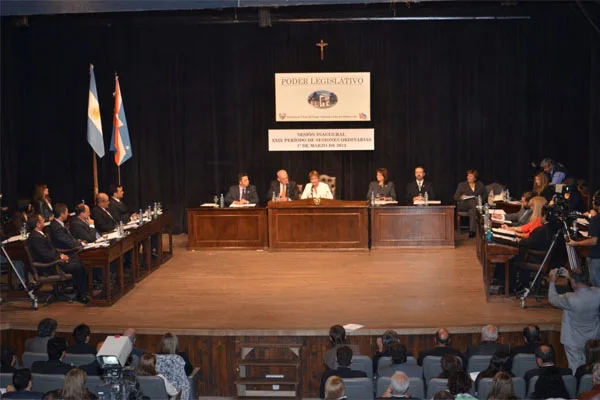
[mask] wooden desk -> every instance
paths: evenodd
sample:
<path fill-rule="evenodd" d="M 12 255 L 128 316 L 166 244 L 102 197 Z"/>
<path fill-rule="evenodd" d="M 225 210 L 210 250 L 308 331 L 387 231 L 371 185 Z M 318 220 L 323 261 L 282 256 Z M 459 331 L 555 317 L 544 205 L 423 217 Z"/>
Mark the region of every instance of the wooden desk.
<path fill-rule="evenodd" d="M 307 199 L 289 202 L 268 202 L 269 247 L 274 250 L 325 249 L 368 250 L 368 207 L 366 201 L 347 201 L 324 199 Z M 315 200 L 319 200 L 317 206 Z"/>
<path fill-rule="evenodd" d="M 217 248 L 226 249 L 263 249 L 267 247 L 267 212 L 265 208 L 190 208 L 186 209 L 188 226 L 188 250 Z"/>
<path fill-rule="evenodd" d="M 371 208 L 371 249 L 385 248 L 433 246 L 438 247 L 449 247 L 454 248 L 454 227 L 453 223 L 455 206 L 448 206 L 437 205 L 433 206 L 384 206 Z"/>

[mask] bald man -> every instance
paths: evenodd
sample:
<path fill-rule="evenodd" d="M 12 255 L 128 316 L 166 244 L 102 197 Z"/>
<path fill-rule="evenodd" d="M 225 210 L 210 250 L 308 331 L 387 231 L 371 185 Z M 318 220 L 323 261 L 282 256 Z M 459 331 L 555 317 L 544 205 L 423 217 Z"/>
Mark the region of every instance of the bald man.
<path fill-rule="evenodd" d="M 451 347 L 451 335 L 449 331 L 443 327 L 436 332 L 433 339 L 435 348 L 419 353 L 418 362 L 419 365 L 422 365 L 425 357 L 428 356 L 441 357 L 445 355 L 454 355 L 458 356 L 462 358 L 461 353 L 457 350 Z"/>
<path fill-rule="evenodd" d="M 95 223 L 95 227 L 97 231 L 101 234 L 111 232 L 117 228 L 118 223 L 111 214 L 108 209 L 109 205 L 109 198 L 107 194 L 103 193 L 97 193 L 95 201 L 96 205 L 92 211 L 91 216 Z"/>
<path fill-rule="evenodd" d="M 298 200 L 300 196 L 296 182 L 292 181 L 289 181 L 287 171 L 283 170 L 277 171 L 277 180 L 272 181 L 269 190 L 267 194 L 267 201 L 271 201 L 273 198 L 274 193 L 276 201 L 283 201 Z"/>

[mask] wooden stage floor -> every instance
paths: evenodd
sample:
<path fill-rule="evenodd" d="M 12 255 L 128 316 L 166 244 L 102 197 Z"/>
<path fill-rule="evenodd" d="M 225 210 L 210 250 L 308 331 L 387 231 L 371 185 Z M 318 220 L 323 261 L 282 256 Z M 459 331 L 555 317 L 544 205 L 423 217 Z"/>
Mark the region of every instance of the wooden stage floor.
<path fill-rule="evenodd" d="M 483 286 L 482 269 L 475 256 L 474 240 L 460 235 L 455 249 L 425 250 L 384 250 L 368 252 L 342 252 L 186 251 L 187 235 L 174 236 L 175 257 L 143 281 L 116 304 L 108 308 L 92 308 L 78 304 L 56 303 L 32 312 L 26 302 L 6 302 L 1 306 L 0 319 L 3 328 L 35 329 L 37 322 L 44 317 L 51 317 L 59 321 L 59 331 L 68 331 L 81 322 L 91 325 L 95 332 L 114 333 L 128 326 L 137 327 L 140 333 L 163 333 L 168 329 L 178 334 L 201 335 L 325 335 L 332 324 L 358 323 L 366 327 L 356 334 L 380 334 L 382 330 L 392 328 L 407 334 L 429 333 L 439 327 L 450 327 L 455 332 L 475 332 L 484 324 L 495 323 L 505 331 L 518 331 L 526 324 L 537 323 L 544 329 L 555 329 L 560 323 L 561 313 L 544 302 L 529 301 L 530 308 L 521 309 L 517 300 L 498 298 L 486 303 Z"/>

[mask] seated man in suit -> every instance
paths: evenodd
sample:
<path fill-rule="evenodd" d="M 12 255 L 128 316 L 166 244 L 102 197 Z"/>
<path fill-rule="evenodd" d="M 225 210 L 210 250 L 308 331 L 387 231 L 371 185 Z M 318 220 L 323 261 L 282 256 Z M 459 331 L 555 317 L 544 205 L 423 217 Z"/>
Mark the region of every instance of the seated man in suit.
<path fill-rule="evenodd" d="M 31 369 L 32 373 L 43 374 L 65 374 L 75 367 L 62 362 L 63 359 L 66 353 L 67 343 L 65 339 L 61 337 L 54 337 L 48 341 L 47 349 L 48 359 L 47 361 L 37 361 L 33 363 Z"/>
<path fill-rule="evenodd" d="M 379 399 L 391 398 L 406 399 L 410 400 L 415 398 L 412 397 L 409 392 L 410 383 L 409 376 L 401 371 L 396 371 L 391 378 L 389 387 Z"/>
<path fill-rule="evenodd" d="M 324 398 L 325 388 L 325 383 L 329 377 L 334 376 L 338 376 L 341 378 L 362 378 L 367 377 L 365 371 L 359 371 L 351 370 L 350 366 L 353 354 L 352 349 L 347 346 L 343 346 L 337 349 L 336 354 L 338 364 L 338 368 L 334 370 L 329 370 L 323 373 L 321 381 L 320 392 L 320 398 Z"/>
<path fill-rule="evenodd" d="M 249 178 L 247 173 L 242 172 L 238 174 L 238 185 L 234 185 L 229 188 L 228 192 L 225 197 L 225 205 L 238 204 L 256 204 L 260 201 L 255 186 L 250 184 Z"/>
<path fill-rule="evenodd" d="M 517 354 L 534 354 L 536 349 L 540 344 L 541 340 L 540 335 L 540 330 L 539 326 L 535 325 L 529 325 L 523 329 L 523 335 L 525 344 L 521 346 L 516 346 L 511 349 L 511 357 L 513 357 Z"/>
<path fill-rule="evenodd" d="M 137 217 L 137 213 L 131 214 L 126 206 L 123 201 L 124 193 L 123 186 L 119 185 L 110 185 L 108 193 L 111 195 L 109 202 L 108 209 L 110 213 L 117 222 L 123 222 L 123 224 L 126 224 Z"/>
<path fill-rule="evenodd" d="M 14 391 L 8 391 L 1 396 L 2 399 L 25 399 L 29 400 L 36 399 L 41 399 L 45 395 L 40 392 L 32 392 L 33 381 L 31 371 L 25 368 L 14 371 L 12 379 L 13 387 Z"/>
<path fill-rule="evenodd" d="M 424 358 L 428 356 L 441 357 L 445 355 L 455 355 L 461 357 L 461 353 L 457 350 L 451 347 L 451 334 L 447 329 L 441 328 L 436 333 L 434 336 L 434 348 L 429 350 L 420 352 L 418 359 L 418 365 L 423 365 Z"/>
<path fill-rule="evenodd" d="M 73 336 L 75 343 L 67 348 L 67 353 L 72 354 L 89 354 L 96 355 L 96 347 L 89 345 L 89 341 L 91 337 L 91 331 L 89 326 L 85 324 L 79 324 L 73 331 Z"/>
<path fill-rule="evenodd" d="M 503 216 L 495 213 L 491 215 L 493 220 L 500 220 L 511 221 L 512 224 L 511 227 L 516 227 L 524 225 L 528 223 L 530 219 L 532 214 L 532 210 L 530 205 L 530 201 L 532 197 L 532 192 L 524 192 L 521 197 L 521 207 L 519 211 L 515 213 L 510 213 Z"/>
<path fill-rule="evenodd" d="M 509 354 L 509 349 L 507 345 L 497 343 L 499 336 L 498 327 L 493 325 L 487 325 L 482 328 L 481 333 L 481 342 L 479 346 L 468 346 L 467 351 L 465 355 L 467 362 L 470 357 L 476 355 L 482 355 L 491 356 L 498 351 L 503 351 Z"/>
<path fill-rule="evenodd" d="M 67 228 L 65 224 L 69 217 L 69 212 L 67 206 L 63 203 L 57 203 L 54 207 L 53 214 L 54 212 L 54 218 L 49 227 L 49 234 L 55 248 L 67 250 L 77 249 L 82 246 L 81 242 L 75 238 Z"/>
<path fill-rule="evenodd" d="M 555 362 L 555 355 L 553 347 L 548 345 L 541 345 L 536 348 L 535 353 L 536 358 L 536 362 L 539 368 L 530 370 L 526 372 L 524 378 L 528 383 L 531 378 L 535 376 L 539 376 L 544 370 L 550 369 L 553 371 L 559 371 L 561 375 L 571 375 L 573 371 L 569 368 L 560 368 L 556 367 Z"/>
<path fill-rule="evenodd" d="M 593 387 L 588 391 L 581 393 L 578 398 L 580 400 L 596 400 L 600 398 L 600 363 L 594 363 L 592 370 L 592 379 Z"/>
<path fill-rule="evenodd" d="M 112 215 L 108 209 L 109 204 L 109 200 L 108 196 L 104 193 L 98 193 L 96 196 L 96 207 L 92 210 L 91 215 L 95 223 L 95 227 L 100 234 L 102 234 L 114 231 L 118 227 L 118 222 Z"/>
<path fill-rule="evenodd" d="M 96 230 L 94 225 L 94 221 L 90 218 L 90 210 L 88 206 L 82 203 L 77 205 L 74 210 L 75 216 L 70 223 L 70 233 L 77 239 L 86 243 L 94 243 L 100 236 Z"/>
<path fill-rule="evenodd" d="M 47 351 L 47 343 L 54 335 L 56 331 L 57 327 L 57 321 L 51 318 L 44 318 L 38 323 L 37 330 L 37 336 L 33 338 L 29 339 L 25 342 L 25 352 L 44 353 Z"/>
<path fill-rule="evenodd" d="M 77 257 L 70 257 L 65 254 L 59 253 L 53 245 L 48 237 L 43 233 L 44 223 L 44 219 L 39 215 L 34 215 L 28 221 L 28 228 L 31 232 L 27 241 L 28 246 L 34 262 L 49 263 L 60 259 L 61 263 L 59 265 L 62 270 L 72 275 L 73 284 L 77 294 L 76 301 L 86 304 L 89 302 L 87 282 L 87 271 L 81 260 Z"/>
<path fill-rule="evenodd" d="M 380 377 L 391 377 L 395 372 L 400 371 L 404 373 L 409 377 L 423 378 L 423 371 L 422 367 L 415 365 L 407 364 L 407 349 L 403 344 L 397 343 L 392 343 L 390 346 L 390 353 L 392 360 L 392 364 L 378 369 L 377 374 Z"/>
<path fill-rule="evenodd" d="M 16 355 L 13 349 L 8 347 L 4 347 L 1 349 L 0 364 L 0 373 L 13 373 L 17 370 L 15 367 L 17 360 Z"/>
<path fill-rule="evenodd" d="M 407 184 L 406 189 L 406 201 L 408 204 L 412 204 L 416 201 L 424 201 L 424 196 L 426 192 L 428 195 L 428 199 L 432 201 L 435 197 L 435 194 L 433 186 L 433 183 L 424 181 L 425 174 L 424 167 L 418 165 L 415 169 L 415 180 Z"/>
<path fill-rule="evenodd" d="M 275 200 L 276 201 L 283 201 L 298 200 L 300 196 L 296 182 L 290 181 L 286 170 L 281 170 L 277 172 L 277 180 L 271 182 L 269 190 L 267 194 L 267 201 Z"/>

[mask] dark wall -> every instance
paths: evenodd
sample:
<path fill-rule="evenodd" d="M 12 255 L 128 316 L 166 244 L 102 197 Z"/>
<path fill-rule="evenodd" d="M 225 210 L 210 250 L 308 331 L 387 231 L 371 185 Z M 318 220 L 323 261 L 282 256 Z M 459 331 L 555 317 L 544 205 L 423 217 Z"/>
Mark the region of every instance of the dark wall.
<path fill-rule="evenodd" d="M 247 170 L 263 196 L 277 169 L 285 168 L 298 183 L 305 183 L 307 172 L 313 168 L 337 177 L 342 199 L 362 199 L 377 167 L 387 166 L 396 184 L 403 188 L 416 164 L 423 163 L 442 200 L 449 201 L 466 168 L 477 168 L 483 181 L 507 183 L 514 195 L 531 187 L 531 164 L 548 155 L 565 163 L 572 175 L 589 179 L 595 188 L 600 182 L 598 159 L 589 146 L 598 146 L 599 126 L 598 63 L 600 39 L 578 11 L 570 5 L 544 6 L 515 10 L 531 19 L 467 21 L 402 21 L 347 23 L 286 23 L 263 29 L 253 24 L 203 24 L 177 23 L 176 18 L 162 19 L 160 13 L 138 20 L 135 13 L 103 18 L 102 22 L 93 16 L 40 17 L 30 20 L 30 27 L 15 27 L 3 19 L 1 72 L 2 190 L 9 205 L 18 197 L 30 196 L 35 182 L 47 182 L 54 200 L 71 204 L 83 198 L 92 201 L 92 152 L 86 140 L 88 62 L 95 64 L 105 141 L 108 145 L 112 127 L 114 72 L 118 70 L 134 155 L 121 169 L 127 202 L 132 208 L 159 200 L 173 209 L 176 226 L 184 227 L 183 208 L 211 200 L 214 194 L 226 190 L 240 170 Z M 371 123 L 274 123 L 274 72 L 322 72 L 371 71 Z M 375 151 L 268 153 L 267 132 L 268 128 L 375 127 Z M 101 190 L 116 179 L 116 169 L 107 145 L 107 156 L 98 162 Z M 329 43 L 322 62 L 315 43 L 322 38 Z"/>

